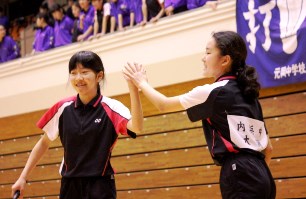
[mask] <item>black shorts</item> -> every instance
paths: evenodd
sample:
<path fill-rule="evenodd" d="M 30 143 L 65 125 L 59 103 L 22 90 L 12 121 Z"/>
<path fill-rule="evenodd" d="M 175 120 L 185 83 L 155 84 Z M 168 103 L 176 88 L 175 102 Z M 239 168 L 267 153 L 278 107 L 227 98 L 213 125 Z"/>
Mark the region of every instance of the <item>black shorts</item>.
<path fill-rule="evenodd" d="M 61 181 L 60 195 L 60 199 L 116 199 L 116 189 L 114 176 L 112 175 L 113 176 L 89 177 L 83 177 L 67 178 L 63 177 Z"/>
<path fill-rule="evenodd" d="M 225 160 L 222 165 L 220 176 L 220 186 L 222 197 L 224 199 L 275 199 L 276 195 L 276 190 L 275 183 L 272 176 L 270 171 L 264 159 L 259 157 L 252 154 L 244 153 L 239 153 L 235 154 L 230 154 Z"/>

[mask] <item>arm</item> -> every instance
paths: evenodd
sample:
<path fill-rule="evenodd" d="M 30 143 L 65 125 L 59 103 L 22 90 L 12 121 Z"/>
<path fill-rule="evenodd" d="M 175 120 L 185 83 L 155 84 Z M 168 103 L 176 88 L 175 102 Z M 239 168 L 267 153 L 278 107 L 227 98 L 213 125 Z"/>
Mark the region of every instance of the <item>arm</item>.
<path fill-rule="evenodd" d="M 118 14 L 118 30 L 120 31 L 124 30 L 123 27 L 123 15 L 122 14 Z"/>
<path fill-rule="evenodd" d="M 116 22 L 116 18 L 113 16 L 111 16 L 111 26 L 110 31 L 112 34 L 115 30 Z"/>
<path fill-rule="evenodd" d="M 157 21 L 164 15 L 165 11 L 164 3 L 160 3 L 159 1 L 159 3 L 161 7 L 161 9 L 157 15 L 151 19 L 152 22 L 156 22 Z"/>
<path fill-rule="evenodd" d="M 93 26 L 91 26 L 93 25 L 89 26 L 87 30 L 81 35 L 78 36 L 78 41 L 80 41 L 84 40 L 87 36 L 91 34 L 93 30 Z"/>
<path fill-rule="evenodd" d="M 146 0 L 142 0 L 142 10 L 143 18 L 142 25 L 145 25 L 147 23 L 148 19 L 148 12 L 146 2 Z"/>
<path fill-rule="evenodd" d="M 12 187 L 12 197 L 16 190 L 20 190 L 20 195 L 22 199 L 23 197 L 23 191 L 25 187 L 26 181 L 29 175 L 34 168 L 38 162 L 48 149 L 51 142 L 45 133 L 43 136 L 37 143 L 34 147 L 31 153 L 23 170 L 19 178 L 18 179 Z"/>
<path fill-rule="evenodd" d="M 143 113 L 138 89 L 131 81 L 127 80 L 130 93 L 131 105 L 131 112 L 132 118 L 127 124 L 127 128 L 132 131 L 136 133 L 141 133 L 143 129 Z"/>
<path fill-rule="evenodd" d="M 101 33 L 103 36 L 106 32 L 107 28 L 108 18 L 111 16 L 108 15 L 106 16 L 104 16 L 102 20 L 102 29 Z"/>
<path fill-rule="evenodd" d="M 265 156 L 265 160 L 268 166 L 269 166 L 270 162 L 271 162 L 272 154 L 273 147 L 272 146 L 270 138 L 268 136 L 268 144 L 266 148 L 262 151 Z"/>
<path fill-rule="evenodd" d="M 131 12 L 130 15 L 130 27 L 133 27 L 134 26 L 135 16 L 134 12 Z"/>
<path fill-rule="evenodd" d="M 143 94 L 148 98 L 151 103 L 162 112 L 171 112 L 175 111 L 184 110 L 183 106 L 181 104 L 178 96 L 171 97 L 167 97 L 153 88 L 153 87 L 148 84 L 147 79 L 144 68 L 140 65 L 141 66 L 137 67 L 137 64 L 131 65 L 133 64 L 127 64 L 125 67 L 124 71 L 123 71 L 126 76 L 130 78 L 137 87 L 142 90 Z"/>
<path fill-rule="evenodd" d="M 97 15 L 96 13 L 94 19 L 94 23 L 93 34 L 94 36 L 98 34 L 98 27 L 99 27 Z"/>

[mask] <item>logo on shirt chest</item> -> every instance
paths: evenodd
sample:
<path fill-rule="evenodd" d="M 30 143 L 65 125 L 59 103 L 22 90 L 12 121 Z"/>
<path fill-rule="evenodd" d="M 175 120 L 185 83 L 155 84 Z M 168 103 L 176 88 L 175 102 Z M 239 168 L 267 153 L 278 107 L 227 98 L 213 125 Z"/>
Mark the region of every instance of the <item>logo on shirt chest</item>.
<path fill-rule="evenodd" d="M 94 122 L 96 123 L 100 123 L 101 122 L 101 118 L 97 118 L 97 120 L 96 118 Z"/>

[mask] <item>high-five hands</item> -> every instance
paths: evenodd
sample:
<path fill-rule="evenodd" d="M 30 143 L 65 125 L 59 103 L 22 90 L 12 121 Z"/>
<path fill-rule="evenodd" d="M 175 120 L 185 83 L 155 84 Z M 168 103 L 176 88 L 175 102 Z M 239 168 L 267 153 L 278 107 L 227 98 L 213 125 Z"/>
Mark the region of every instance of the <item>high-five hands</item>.
<path fill-rule="evenodd" d="M 145 68 L 142 65 L 142 64 L 135 63 L 135 62 L 132 64 L 128 62 L 129 63 L 125 64 L 123 71 L 124 78 L 128 81 L 134 82 L 132 83 L 139 88 L 141 84 L 146 83 L 148 82 Z"/>

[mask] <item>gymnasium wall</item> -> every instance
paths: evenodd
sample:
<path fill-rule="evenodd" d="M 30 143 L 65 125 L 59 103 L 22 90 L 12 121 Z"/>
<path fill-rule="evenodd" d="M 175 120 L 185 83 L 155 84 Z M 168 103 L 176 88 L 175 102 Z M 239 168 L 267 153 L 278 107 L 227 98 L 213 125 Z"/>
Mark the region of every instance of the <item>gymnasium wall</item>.
<path fill-rule="evenodd" d="M 69 59 L 74 52 L 81 50 L 92 50 L 101 56 L 106 69 L 107 82 L 104 86 L 103 94 L 119 100 L 129 107 L 130 105 L 127 86 L 121 74 L 122 66 L 128 61 L 138 61 L 146 66 L 150 83 L 167 96 L 172 96 L 187 92 L 195 86 L 212 82 L 212 79 L 201 79 L 202 69 L 201 57 L 208 39 L 212 31 L 223 30 L 235 30 L 235 0 L 222 1 L 216 12 L 204 7 L 161 20 L 156 24 L 149 24 L 144 27 L 138 27 L 106 36 L 96 40 L 73 44 L 68 46 L 51 50 L 45 53 L 20 59 L 0 65 L 0 199 L 9 198 L 11 186 L 20 174 L 33 147 L 43 133 L 34 124 L 50 106 L 61 98 L 74 94 L 71 88 L 67 86 L 68 76 L 67 65 Z M 214 165 L 207 149 L 200 122 L 192 123 L 188 120 L 185 111 L 170 113 L 160 113 L 142 94 L 141 97 L 145 117 L 144 132 L 135 140 L 120 136 L 112 155 L 112 165 L 117 169 L 116 180 L 119 199 L 184 199 L 221 198 L 218 181 L 220 168 Z M 306 160 L 306 83 L 263 89 L 260 98 L 268 131 L 274 148 L 272 161 L 270 167 L 277 186 L 277 198 L 306 198 L 306 171 L 304 167 Z M 53 199 L 58 198 L 60 178 L 58 171 L 64 152 L 59 139 L 57 139 L 32 173 L 26 186 L 26 198 L 38 198 Z"/>

